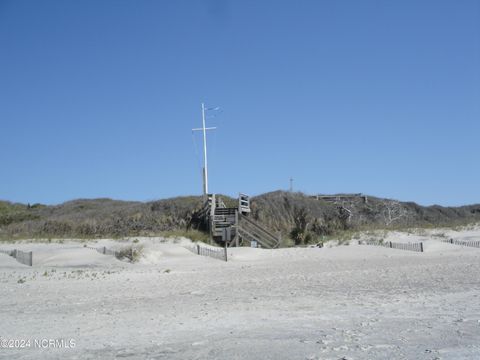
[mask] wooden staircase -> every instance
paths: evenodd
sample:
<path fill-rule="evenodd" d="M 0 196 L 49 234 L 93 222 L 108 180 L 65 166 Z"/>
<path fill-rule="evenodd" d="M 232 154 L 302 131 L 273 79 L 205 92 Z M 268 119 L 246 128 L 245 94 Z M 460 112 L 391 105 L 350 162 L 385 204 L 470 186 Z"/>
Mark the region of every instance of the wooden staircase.
<path fill-rule="evenodd" d="M 206 220 L 209 225 L 210 231 L 212 238 L 218 242 L 222 242 L 227 246 L 233 246 L 248 245 L 256 247 L 269 248 L 277 248 L 280 244 L 280 237 L 275 235 L 256 222 L 249 218 L 250 211 L 250 201 L 248 195 L 240 194 L 237 207 L 226 207 L 222 200 L 214 194 L 209 194 L 205 206 L 205 212 Z"/>
<path fill-rule="evenodd" d="M 242 215 L 239 217 L 239 221 L 237 225 L 237 230 L 238 234 L 244 241 L 248 241 L 250 245 L 254 242 L 259 245 L 263 248 L 278 248 L 280 244 L 280 237 L 275 235 L 266 229 L 256 222 L 246 216 Z"/>

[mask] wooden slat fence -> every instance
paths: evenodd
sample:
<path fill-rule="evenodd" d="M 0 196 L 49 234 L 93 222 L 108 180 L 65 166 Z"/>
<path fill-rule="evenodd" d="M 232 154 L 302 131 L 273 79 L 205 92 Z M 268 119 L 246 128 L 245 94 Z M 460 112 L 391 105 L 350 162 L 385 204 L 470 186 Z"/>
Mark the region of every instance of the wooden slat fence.
<path fill-rule="evenodd" d="M 0 253 L 7 254 L 5 255 L 12 256 L 12 252 L 15 250 L 4 250 L 0 249 Z"/>
<path fill-rule="evenodd" d="M 197 244 L 190 246 L 186 246 L 184 247 L 193 253 L 198 255 L 211 257 L 219 260 L 226 261 L 227 261 L 227 249 L 225 248 L 221 248 L 215 249 L 208 247 L 203 247 Z"/>
<path fill-rule="evenodd" d="M 478 241 L 462 241 L 451 239 L 445 239 L 440 241 L 451 244 L 463 246 L 480 248 L 480 240 Z"/>
<path fill-rule="evenodd" d="M 390 241 L 386 242 L 375 240 L 367 240 L 365 241 L 360 241 L 359 244 L 362 245 L 368 245 L 381 246 L 389 248 L 418 252 L 422 252 L 424 251 L 422 242 L 414 243 L 398 243 L 392 242 Z"/>
<path fill-rule="evenodd" d="M 30 252 L 23 251 L 16 249 L 12 249 L 14 250 L 0 250 L 0 254 L 1 253 L 14 257 L 17 261 L 18 262 L 28 266 L 33 266 L 33 252 L 29 251 Z"/>
<path fill-rule="evenodd" d="M 91 247 L 87 246 L 84 248 L 86 248 L 97 251 L 97 252 L 101 254 L 108 255 L 117 256 L 117 251 L 109 249 L 106 247 L 105 246 L 101 247 Z"/>

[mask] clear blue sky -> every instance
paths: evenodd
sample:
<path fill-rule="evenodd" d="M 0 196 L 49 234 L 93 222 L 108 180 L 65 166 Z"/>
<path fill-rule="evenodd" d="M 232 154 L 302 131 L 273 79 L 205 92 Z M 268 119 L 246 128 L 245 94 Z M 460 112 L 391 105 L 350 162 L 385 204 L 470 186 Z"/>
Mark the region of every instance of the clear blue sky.
<path fill-rule="evenodd" d="M 126 1 L 0 1 L 0 199 L 22 202 L 58 203 L 75 198 L 108 197 L 129 200 L 148 200 L 188 194 L 201 194 L 201 169 L 190 129 L 201 125 L 200 103 L 223 108 L 221 113 L 207 121 L 219 130 L 209 135 L 211 191 L 233 195 L 240 191 L 253 194 L 288 188 L 290 176 L 294 177 L 294 189 L 310 193 L 358 192 L 428 204 L 457 205 L 480 202 L 480 0 L 344 1 L 296 0 Z M 196 134 L 196 147 L 201 148 L 201 138 Z"/>

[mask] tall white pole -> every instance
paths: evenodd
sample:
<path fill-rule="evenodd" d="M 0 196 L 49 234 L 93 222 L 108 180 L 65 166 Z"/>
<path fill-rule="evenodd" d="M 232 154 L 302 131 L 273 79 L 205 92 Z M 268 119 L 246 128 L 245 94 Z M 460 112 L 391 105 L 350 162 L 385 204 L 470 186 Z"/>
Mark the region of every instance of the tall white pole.
<path fill-rule="evenodd" d="M 205 113 L 205 106 L 203 102 L 202 104 L 202 114 L 203 134 L 204 155 L 204 169 L 203 173 L 204 181 L 204 195 L 208 195 L 208 177 L 207 156 L 207 145 L 206 134 Z"/>
<path fill-rule="evenodd" d="M 218 110 L 216 109 L 217 108 L 213 109 L 206 108 L 204 103 L 201 104 L 202 112 L 202 127 L 200 128 L 196 128 L 192 129 L 192 133 L 194 131 L 202 131 L 203 133 L 203 145 L 204 155 L 203 178 L 203 194 L 206 195 L 208 194 L 208 172 L 207 151 L 207 140 L 206 133 L 207 135 L 207 130 L 214 130 L 217 128 L 215 127 L 206 127 L 206 111 L 211 110 Z"/>

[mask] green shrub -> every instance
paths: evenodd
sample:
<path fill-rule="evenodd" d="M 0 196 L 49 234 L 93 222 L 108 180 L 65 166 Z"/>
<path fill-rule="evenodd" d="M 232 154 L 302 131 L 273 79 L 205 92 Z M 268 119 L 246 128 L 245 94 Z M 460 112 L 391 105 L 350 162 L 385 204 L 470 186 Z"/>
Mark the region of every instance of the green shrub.
<path fill-rule="evenodd" d="M 308 224 L 309 226 L 308 218 L 309 218 L 307 209 L 303 207 L 302 208 L 294 207 L 294 221 L 295 227 L 290 231 L 290 236 L 296 245 L 303 245 L 307 244 L 312 240 L 312 236 L 308 230 Z"/>

